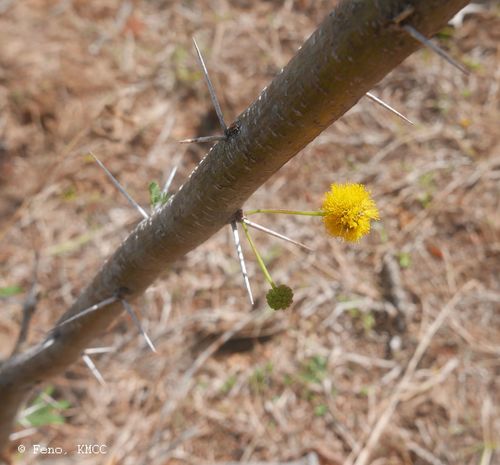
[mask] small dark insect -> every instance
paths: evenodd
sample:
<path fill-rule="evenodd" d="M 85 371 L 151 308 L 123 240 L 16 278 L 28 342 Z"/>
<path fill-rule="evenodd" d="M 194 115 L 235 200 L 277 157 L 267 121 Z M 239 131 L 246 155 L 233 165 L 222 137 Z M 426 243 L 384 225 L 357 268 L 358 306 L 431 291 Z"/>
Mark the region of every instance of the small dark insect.
<path fill-rule="evenodd" d="M 226 138 L 229 138 L 239 133 L 240 129 L 240 123 L 239 121 L 235 121 L 225 130 L 225 134 Z"/>

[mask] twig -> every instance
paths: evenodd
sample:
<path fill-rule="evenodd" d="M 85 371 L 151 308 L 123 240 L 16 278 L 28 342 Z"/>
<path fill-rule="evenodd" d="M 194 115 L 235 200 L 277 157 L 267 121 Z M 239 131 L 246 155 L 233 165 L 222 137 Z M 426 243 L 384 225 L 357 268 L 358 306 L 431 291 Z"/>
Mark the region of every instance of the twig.
<path fill-rule="evenodd" d="M 181 433 L 174 439 L 170 441 L 166 441 L 166 444 L 165 444 L 154 451 L 154 456 L 159 457 L 165 462 L 163 463 L 168 463 L 169 459 L 172 455 L 172 452 L 182 444 L 188 440 L 205 434 L 204 430 L 197 426 L 192 427 L 188 428 Z"/>
<path fill-rule="evenodd" d="M 396 328 L 399 332 L 403 332 L 406 330 L 407 322 L 411 305 L 404 288 L 401 277 L 401 273 L 399 265 L 393 256 L 389 253 L 386 253 L 383 259 L 383 264 L 381 272 L 381 282 L 385 299 L 395 307 L 396 311 L 395 320 Z"/>
<path fill-rule="evenodd" d="M 417 386 L 413 389 L 408 389 L 401 397 L 401 402 L 406 402 L 418 395 L 421 395 L 422 393 L 432 389 L 437 385 L 442 384 L 453 371 L 459 366 L 459 362 L 457 358 L 452 358 L 442 367 L 439 370 L 437 374 L 426 381 Z"/>
<path fill-rule="evenodd" d="M 376 103 L 395 114 L 402 119 L 407 122 L 413 125 L 414 125 L 414 123 L 398 111 L 388 104 L 373 94 L 369 92 L 368 92 L 364 95 L 367 97 L 371 100 Z"/>
<path fill-rule="evenodd" d="M 236 221 L 232 221 L 230 225 L 231 225 L 232 232 L 235 245 L 241 270 L 243 277 L 245 286 L 252 306 L 254 305 L 254 301 L 250 284 L 246 267 L 243 253 L 240 240 L 238 231 Z"/>
<path fill-rule="evenodd" d="M 480 465 L 490 465 L 494 450 L 492 446 L 489 444 L 484 447 L 481 457 Z"/>
<path fill-rule="evenodd" d="M 211 99 L 218 117 L 221 127 L 225 135 L 227 130 L 227 126 L 224 120 L 221 108 L 216 95 L 215 90 L 211 81 L 203 58 L 196 41 L 193 36 L 193 41 L 196 51 L 198 59 L 204 75 L 204 77 L 208 87 Z"/>
<path fill-rule="evenodd" d="M 32 428 L 27 428 L 13 433 L 9 436 L 9 440 L 13 442 L 35 434 L 38 430 L 39 429 L 35 428 L 31 427 Z M 0 456 L 0 460 L 2 458 L 1 454 Z"/>
<path fill-rule="evenodd" d="M 94 376 L 101 385 L 105 385 L 106 383 L 96 366 L 88 354 L 82 353 L 82 358 L 83 360 Z"/>
<path fill-rule="evenodd" d="M 436 457 L 430 452 L 412 440 L 406 439 L 405 442 L 409 450 L 413 452 L 418 456 L 431 465 L 445 465 L 445 463 Z"/>
<path fill-rule="evenodd" d="M 125 0 L 121 5 L 116 15 L 114 22 L 111 26 L 111 28 L 106 28 L 106 32 L 101 33 L 99 37 L 88 47 L 89 52 L 93 55 L 99 54 L 104 44 L 115 37 L 120 31 L 123 31 L 127 21 L 133 11 L 133 5 L 131 1 Z"/>
<path fill-rule="evenodd" d="M 181 140 L 178 142 L 183 144 L 187 143 L 200 143 L 213 142 L 217 142 L 222 140 L 226 140 L 226 136 L 217 135 L 214 135 L 210 136 L 204 136 L 198 137 Z"/>
<path fill-rule="evenodd" d="M 255 229 L 259 230 L 268 234 L 286 241 L 303 248 L 311 252 L 314 250 L 302 243 L 294 240 L 286 236 L 272 230 L 263 226 L 246 219 L 243 219 L 243 222 L 247 225 Z"/>
<path fill-rule="evenodd" d="M 12 352 L 11 356 L 19 352 L 27 337 L 31 320 L 35 312 L 38 301 L 37 285 L 38 277 L 39 254 L 35 252 L 31 287 L 23 304 L 22 311 L 23 312 L 21 326 L 17 340 Z"/>
<path fill-rule="evenodd" d="M 143 328 L 137 316 L 130 305 L 127 301 L 122 299 L 121 301 L 123 306 L 132 319 L 141 334 L 142 334 L 151 350 L 155 353 L 157 353 L 157 351 L 153 344 L 151 340 Z"/>
<path fill-rule="evenodd" d="M 417 41 L 418 41 L 428 48 L 436 53 L 442 58 L 456 68 L 468 76 L 469 70 L 467 69 L 461 64 L 454 59 L 447 53 L 433 42 L 427 38 L 412 26 L 408 24 L 400 26 Z"/>
<path fill-rule="evenodd" d="M 493 455 L 495 448 L 495 435 L 494 430 L 492 426 L 492 417 L 496 417 L 491 413 L 494 412 L 493 402 L 489 396 L 484 399 L 481 410 L 481 419 L 483 434 L 483 451 L 481 458 L 480 465 L 490 465 Z"/>
<path fill-rule="evenodd" d="M 91 151 L 90 154 L 104 171 L 108 176 L 118 190 L 124 195 L 127 200 L 132 206 L 138 210 L 138 212 L 146 219 L 150 218 L 145 210 L 133 199 L 121 185 L 118 181 L 112 174 L 96 156 Z"/>

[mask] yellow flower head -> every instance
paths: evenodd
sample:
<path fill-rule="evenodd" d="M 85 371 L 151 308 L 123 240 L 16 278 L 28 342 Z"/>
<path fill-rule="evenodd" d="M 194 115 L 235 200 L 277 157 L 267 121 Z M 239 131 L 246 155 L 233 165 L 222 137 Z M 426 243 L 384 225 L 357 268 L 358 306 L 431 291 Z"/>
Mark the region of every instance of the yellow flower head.
<path fill-rule="evenodd" d="M 370 231 L 370 220 L 379 220 L 379 213 L 375 203 L 366 189 L 364 185 L 360 184 L 344 183 L 346 184 L 332 184 L 330 191 L 326 193 L 322 207 L 324 214 L 323 219 L 327 230 L 330 235 L 343 238 L 347 241 L 356 242 L 363 236 Z"/>

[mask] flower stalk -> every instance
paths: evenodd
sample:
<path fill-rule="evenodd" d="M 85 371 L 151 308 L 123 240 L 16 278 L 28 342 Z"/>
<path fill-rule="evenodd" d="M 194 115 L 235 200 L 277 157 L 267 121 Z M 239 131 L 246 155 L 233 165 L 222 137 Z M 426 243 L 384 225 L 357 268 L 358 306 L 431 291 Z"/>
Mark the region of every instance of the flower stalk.
<path fill-rule="evenodd" d="M 268 281 L 272 288 L 277 288 L 276 284 L 273 280 L 264 262 L 253 241 L 250 235 L 249 230 L 246 224 L 243 221 L 241 224 L 244 231 L 246 237 L 254 254 L 263 273 L 267 281 Z"/>

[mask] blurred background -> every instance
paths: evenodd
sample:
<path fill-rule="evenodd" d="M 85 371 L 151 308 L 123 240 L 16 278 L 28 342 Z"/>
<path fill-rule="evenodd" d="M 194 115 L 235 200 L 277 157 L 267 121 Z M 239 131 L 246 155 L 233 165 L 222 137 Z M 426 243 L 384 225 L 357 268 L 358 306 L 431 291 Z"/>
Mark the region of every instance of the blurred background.
<path fill-rule="evenodd" d="M 311 457 L 323 464 L 360 464 L 368 451 L 373 464 L 494 464 L 498 443 L 500 292 L 499 138 L 500 12 L 497 2 L 484 4 L 445 29 L 434 40 L 473 71 L 466 77 L 426 49 L 413 54 L 372 91 L 417 123 L 413 127 L 365 98 L 291 161 L 250 199 L 245 208 L 318 209 L 331 182 L 363 182 L 374 196 L 382 216 L 368 237 L 354 245 L 326 236 L 320 218 L 260 215 L 254 219 L 315 249 L 310 253 L 256 231 L 253 235 L 275 281 L 286 283 L 296 291 L 292 308 L 274 313 L 265 306 L 266 283 L 247 244 L 243 244 L 257 305 L 251 312 L 228 227 L 167 270 L 135 306 L 160 355 L 152 354 L 125 314 L 94 345 L 114 349 L 91 357 L 107 384 L 101 385 L 82 360 L 31 396 L 16 428 L 13 445 L 63 447 L 67 456 L 18 454 L 15 463 L 184 464 L 267 461 L 274 464 Z M 210 145 L 180 145 L 177 140 L 218 133 L 218 122 L 192 48 L 192 36 L 199 41 L 228 124 L 244 111 L 334 6 L 334 1 L 291 0 L 254 2 L 243 0 L 163 1 L 1 0 L 0 11 L 0 358 L 9 356 L 19 332 L 23 303 L 33 283 L 35 265 L 38 300 L 28 339 L 29 345 L 40 341 L 139 219 L 88 154 L 92 150 L 144 208 L 149 204 L 148 183 L 164 182 L 173 166 L 179 167 L 172 188 L 177 189 L 208 150 Z M 77 444 L 106 444 L 107 455 L 77 455 Z M 378 421 L 381 436 L 370 438 Z M 442 325 L 431 326 L 441 314 Z"/>

